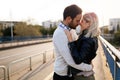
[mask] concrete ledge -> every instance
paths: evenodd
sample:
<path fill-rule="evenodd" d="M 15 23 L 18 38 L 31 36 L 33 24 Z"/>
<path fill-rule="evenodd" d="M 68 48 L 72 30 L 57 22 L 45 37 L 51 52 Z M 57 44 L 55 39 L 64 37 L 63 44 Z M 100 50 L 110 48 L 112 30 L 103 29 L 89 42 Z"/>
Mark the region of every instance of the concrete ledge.
<path fill-rule="evenodd" d="M 52 40 L 52 38 L 47 38 L 49 39 L 40 39 L 36 40 L 24 41 L 16 42 L 4 43 L 0 44 L 0 50 L 10 49 L 13 48 L 26 46 L 31 45 L 44 43 L 53 41 Z"/>

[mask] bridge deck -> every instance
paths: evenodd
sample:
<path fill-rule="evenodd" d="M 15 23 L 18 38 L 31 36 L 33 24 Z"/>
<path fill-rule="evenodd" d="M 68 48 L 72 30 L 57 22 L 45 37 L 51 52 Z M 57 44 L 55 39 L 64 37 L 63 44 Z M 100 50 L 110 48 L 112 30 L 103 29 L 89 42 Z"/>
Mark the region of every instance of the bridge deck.
<path fill-rule="evenodd" d="M 95 73 L 94 75 L 95 79 L 96 80 L 113 80 L 111 73 L 109 69 L 109 67 L 106 62 L 106 60 L 103 49 L 99 41 L 99 49 L 98 47 L 97 55 L 93 61 L 94 69 L 93 69 Z M 50 63 L 45 66 L 44 67 L 41 71 L 39 68 L 35 71 L 27 76 L 24 77 L 24 79 L 22 77 L 22 80 L 47 80 L 52 80 L 53 71 L 53 67 L 54 61 Z"/>

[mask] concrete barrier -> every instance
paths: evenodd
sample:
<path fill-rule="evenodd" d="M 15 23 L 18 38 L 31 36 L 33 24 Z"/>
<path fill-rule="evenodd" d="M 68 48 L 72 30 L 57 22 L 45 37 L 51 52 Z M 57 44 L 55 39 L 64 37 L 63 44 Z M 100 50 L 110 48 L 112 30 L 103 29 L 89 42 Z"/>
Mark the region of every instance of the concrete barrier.
<path fill-rule="evenodd" d="M 52 38 L 45 38 L 43 39 L 32 40 L 26 41 L 19 41 L 6 43 L 1 43 L 0 46 L 0 50 L 2 50 L 10 48 L 18 47 L 27 45 L 36 44 L 48 42 L 51 42 L 52 40 Z"/>

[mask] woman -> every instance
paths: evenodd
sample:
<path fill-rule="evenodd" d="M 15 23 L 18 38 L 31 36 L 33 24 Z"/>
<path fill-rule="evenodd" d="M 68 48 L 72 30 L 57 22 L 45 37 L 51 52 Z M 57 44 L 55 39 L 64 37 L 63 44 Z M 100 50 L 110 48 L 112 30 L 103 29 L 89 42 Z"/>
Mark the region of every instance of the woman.
<path fill-rule="evenodd" d="M 70 49 L 72 57 L 76 64 L 79 64 L 83 62 L 89 64 L 91 64 L 92 60 L 96 56 L 96 52 L 98 47 L 98 37 L 100 33 L 100 31 L 98 27 L 98 19 L 96 14 L 92 12 L 90 13 L 88 13 L 84 14 L 82 19 L 80 23 L 81 29 L 81 34 L 77 40 L 75 41 L 72 40 L 72 37 L 69 31 L 68 30 L 64 30 L 67 36 L 69 41 L 68 45 Z M 71 67 L 72 66 L 69 66 L 68 73 L 69 76 L 71 74 L 75 76 L 75 80 L 94 80 L 93 73 L 94 73 L 93 71 L 85 72 L 81 71 Z"/>

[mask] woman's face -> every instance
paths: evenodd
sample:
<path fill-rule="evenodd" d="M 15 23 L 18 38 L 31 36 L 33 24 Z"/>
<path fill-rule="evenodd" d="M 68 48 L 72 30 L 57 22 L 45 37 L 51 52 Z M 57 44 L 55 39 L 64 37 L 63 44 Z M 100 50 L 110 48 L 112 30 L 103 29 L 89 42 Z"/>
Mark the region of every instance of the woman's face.
<path fill-rule="evenodd" d="M 90 24 L 90 20 L 88 20 L 83 17 L 81 21 L 80 22 L 81 30 L 84 30 L 89 28 Z"/>

